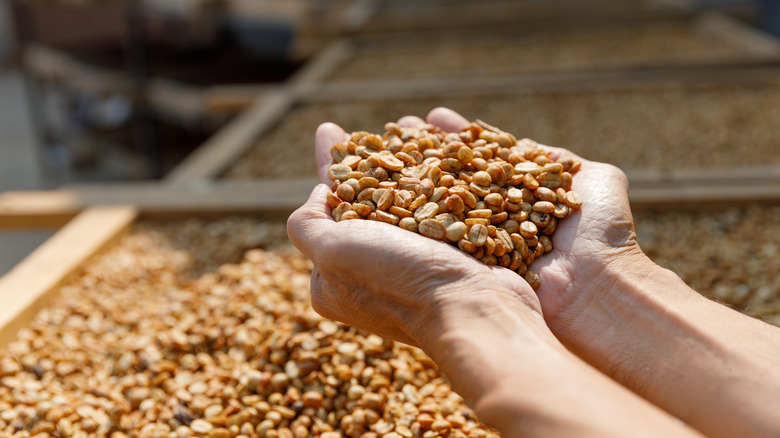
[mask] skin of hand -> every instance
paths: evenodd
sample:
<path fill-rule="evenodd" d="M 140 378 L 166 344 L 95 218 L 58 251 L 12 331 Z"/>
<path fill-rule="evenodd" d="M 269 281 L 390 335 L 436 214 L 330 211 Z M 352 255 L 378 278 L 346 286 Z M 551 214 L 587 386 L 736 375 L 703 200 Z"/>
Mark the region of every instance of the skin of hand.
<path fill-rule="evenodd" d="M 420 347 L 432 357 L 449 377 L 457 391 L 473 406 L 482 420 L 497 428 L 506 436 L 586 436 L 695 436 L 697 435 L 669 416 L 613 382 L 571 354 L 549 331 L 542 316 L 542 307 L 535 293 L 521 277 L 506 269 L 486 266 L 452 246 L 380 222 L 356 220 L 335 222 L 325 201 L 328 184 L 327 169 L 331 163 L 330 146 L 345 140 L 346 135 L 340 127 L 327 123 L 319 127 L 316 138 L 320 185 L 314 189 L 308 202 L 288 219 L 288 234 L 292 242 L 315 263 L 311 286 L 313 308 L 322 315 L 384 336 Z M 439 109 L 430 114 L 429 121 L 448 129 L 460 129 L 450 124 L 459 122 L 453 113 Z M 399 120 L 401 125 L 422 123 L 417 117 Z"/>
<path fill-rule="evenodd" d="M 716 437 L 752 436 L 780 436 L 780 426 L 773 419 L 780 408 L 780 373 L 776 372 L 780 359 L 780 329 L 749 317 L 710 301 L 691 289 L 673 273 L 656 265 L 642 251 L 637 242 L 627 194 L 628 184 L 625 174 L 612 165 L 585 160 L 563 149 L 544 146 L 555 158 L 569 156 L 582 161 L 581 170 L 574 176 L 572 188 L 583 198 L 583 207 L 561 222 L 552 238 L 554 250 L 537 260 L 531 267 L 540 274 L 541 286 L 537 291 L 544 317 L 550 329 L 567 348 L 620 383 L 708 435 Z M 450 110 L 438 108 L 429 117 L 452 130 L 458 130 L 469 122 Z"/>

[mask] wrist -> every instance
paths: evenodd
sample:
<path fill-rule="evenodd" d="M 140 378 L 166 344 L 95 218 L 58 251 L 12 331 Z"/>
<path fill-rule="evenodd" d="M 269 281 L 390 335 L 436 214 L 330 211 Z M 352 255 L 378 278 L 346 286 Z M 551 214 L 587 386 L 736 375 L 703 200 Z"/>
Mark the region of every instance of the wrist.
<path fill-rule="evenodd" d="M 552 355 L 566 350 L 550 331 L 539 311 L 529 306 L 522 297 L 510 290 L 492 289 L 464 293 L 457 299 L 450 300 L 438 307 L 439 311 L 428 320 L 439 329 L 432 332 L 422 347 L 432 357 L 451 380 L 454 387 L 471 406 L 476 406 L 481 399 L 503 387 L 518 374 L 530 375 L 536 372 L 535 368 Z"/>

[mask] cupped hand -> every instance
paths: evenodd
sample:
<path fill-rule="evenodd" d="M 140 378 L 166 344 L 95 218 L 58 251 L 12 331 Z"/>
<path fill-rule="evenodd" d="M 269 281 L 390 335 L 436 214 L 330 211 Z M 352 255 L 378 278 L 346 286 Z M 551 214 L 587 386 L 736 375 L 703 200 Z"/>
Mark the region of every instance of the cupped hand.
<path fill-rule="evenodd" d="M 343 129 L 333 123 L 325 123 L 318 128 L 316 135 L 316 154 L 321 184 L 314 189 L 307 203 L 288 218 L 288 234 L 293 244 L 314 262 L 311 286 L 312 304 L 316 311 L 326 317 L 403 342 L 425 348 L 430 345 L 450 327 L 475 318 L 489 318 L 478 304 L 486 300 L 502 300 L 530 309 L 538 315 L 541 311 L 536 295 L 524 280 L 513 272 L 499 267 L 488 267 L 452 246 L 381 222 L 365 220 L 333 221 L 326 198 L 330 183 L 326 172 L 331 163 L 330 148 L 348 138 Z M 416 125 L 424 122 L 416 117 L 405 117 L 398 122 L 403 125 Z"/>
<path fill-rule="evenodd" d="M 573 318 L 587 310 L 575 305 L 578 299 L 588 293 L 598 293 L 599 287 L 609 287 L 606 273 L 616 264 L 626 265 L 645 258 L 635 239 L 634 224 L 628 201 L 628 182 L 624 173 L 613 165 L 586 160 L 565 149 L 541 145 L 551 154 L 552 159 L 574 158 L 582 163 L 579 171 L 574 175 L 572 189 L 580 195 L 583 200 L 582 208 L 560 222 L 552 238 L 553 250 L 535 261 L 531 268 L 539 274 L 541 286 L 537 291 L 544 315 L 554 332 L 558 332 L 556 325 L 566 325 Z M 464 117 L 446 108 L 437 108 L 428 115 L 429 122 L 451 131 L 458 131 L 470 122 Z"/>

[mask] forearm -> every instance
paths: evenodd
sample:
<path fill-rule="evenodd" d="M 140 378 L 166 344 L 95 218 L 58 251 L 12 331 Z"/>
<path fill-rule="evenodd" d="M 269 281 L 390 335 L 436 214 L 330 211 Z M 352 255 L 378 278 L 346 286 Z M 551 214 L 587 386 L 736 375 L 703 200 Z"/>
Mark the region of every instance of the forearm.
<path fill-rule="evenodd" d="M 576 291 L 579 298 L 548 321 L 553 331 L 571 350 L 622 384 L 710 436 L 778 436 L 780 429 L 774 418 L 780 409 L 780 330 L 708 300 L 689 288 L 672 272 L 660 268 L 642 254 L 623 258 L 619 263 L 608 265 L 587 288 Z"/>
<path fill-rule="evenodd" d="M 481 298 L 478 312 L 491 317 L 484 318 L 469 311 L 453 317 L 455 321 L 438 340 L 438 346 L 430 353 L 457 389 L 475 409 L 480 419 L 499 430 L 504 436 L 545 437 L 568 436 L 588 437 L 631 436 L 699 436 L 694 432 L 664 412 L 609 379 L 566 350 L 549 331 L 541 317 L 521 304 L 517 306 L 504 302 L 498 303 Z"/>

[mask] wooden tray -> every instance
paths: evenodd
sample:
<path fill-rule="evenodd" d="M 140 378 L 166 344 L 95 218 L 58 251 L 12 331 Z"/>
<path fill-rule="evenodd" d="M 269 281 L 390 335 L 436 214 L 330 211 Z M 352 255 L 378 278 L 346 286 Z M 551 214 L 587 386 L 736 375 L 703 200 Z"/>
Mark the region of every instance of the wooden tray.
<path fill-rule="evenodd" d="M 429 30 L 377 36 L 357 36 L 351 40 L 352 55 L 328 80 L 337 82 L 414 80 L 523 75 L 614 70 L 652 69 L 697 66 L 740 65 L 780 61 L 780 40 L 754 29 L 724 14 L 713 13 L 691 14 L 673 17 L 627 18 L 605 21 L 584 21 L 566 26 L 547 26 L 537 29 L 520 26 L 494 27 L 490 28 L 470 27 L 447 30 Z"/>
<path fill-rule="evenodd" d="M 471 119 L 480 118 L 522 137 L 530 137 L 547 144 L 564 146 L 589 159 L 613 163 L 630 173 L 650 172 L 657 175 L 698 172 L 704 169 L 742 173 L 766 174 L 780 165 L 773 123 L 767 122 L 779 116 L 775 103 L 780 97 L 780 84 L 776 79 L 778 71 L 772 68 L 678 72 L 607 73 L 599 75 L 544 78 L 534 83 L 514 78 L 491 79 L 466 79 L 461 81 L 372 83 L 323 86 L 315 93 L 301 99 L 300 103 L 255 137 L 255 145 L 244 154 L 212 161 L 213 167 L 200 178 L 251 179 L 288 178 L 292 175 L 314 177 L 313 133 L 321 121 L 334 121 L 349 130 L 381 130 L 384 123 L 406 114 L 424 115 L 435 106 L 449 106 Z M 232 165 L 222 168 L 232 158 Z M 454 95 L 450 89 L 462 90 Z"/>

